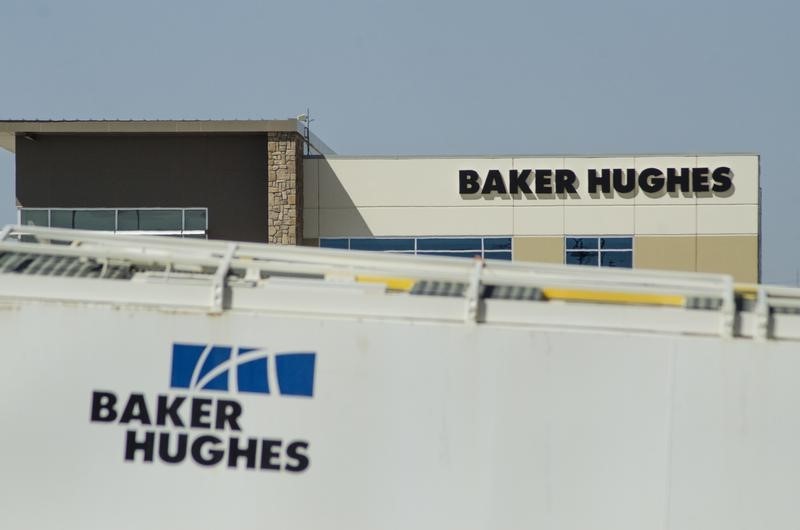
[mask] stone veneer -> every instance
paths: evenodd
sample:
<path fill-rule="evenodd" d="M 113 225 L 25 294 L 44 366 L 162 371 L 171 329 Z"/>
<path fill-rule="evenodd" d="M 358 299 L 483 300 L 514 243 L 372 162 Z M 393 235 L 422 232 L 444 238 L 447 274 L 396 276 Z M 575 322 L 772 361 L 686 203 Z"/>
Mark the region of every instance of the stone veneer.
<path fill-rule="evenodd" d="M 302 217 L 303 177 L 302 173 L 303 161 L 303 139 L 300 134 L 288 132 L 267 133 L 268 176 L 267 185 L 268 233 L 267 242 L 288 245 L 296 245 L 302 243 L 303 230 Z"/>

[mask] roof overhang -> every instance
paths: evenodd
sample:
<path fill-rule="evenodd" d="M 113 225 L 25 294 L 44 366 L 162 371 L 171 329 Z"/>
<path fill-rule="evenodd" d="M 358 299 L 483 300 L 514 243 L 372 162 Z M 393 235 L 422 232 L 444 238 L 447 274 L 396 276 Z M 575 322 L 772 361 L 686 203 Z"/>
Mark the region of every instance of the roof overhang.
<path fill-rule="evenodd" d="M 302 134 L 303 124 L 296 119 L 284 120 L 57 120 L 0 120 L 0 148 L 15 153 L 16 136 L 40 134 L 120 134 L 179 133 L 248 133 L 293 132 Z"/>

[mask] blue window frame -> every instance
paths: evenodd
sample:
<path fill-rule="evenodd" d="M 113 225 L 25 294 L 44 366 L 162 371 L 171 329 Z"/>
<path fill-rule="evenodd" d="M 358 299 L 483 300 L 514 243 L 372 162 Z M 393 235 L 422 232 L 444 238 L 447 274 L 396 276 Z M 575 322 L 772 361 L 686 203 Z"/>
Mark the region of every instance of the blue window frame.
<path fill-rule="evenodd" d="M 493 259 L 510 261 L 512 257 L 512 237 L 396 237 L 394 238 L 320 238 L 320 247 L 356 250 L 364 250 L 411 254 L 471 258 L 478 256 L 488 259 Z"/>
<path fill-rule="evenodd" d="M 588 237 L 583 236 L 579 237 L 565 237 L 565 264 L 608 267 L 633 268 L 633 238 L 629 236 L 596 236 Z"/>

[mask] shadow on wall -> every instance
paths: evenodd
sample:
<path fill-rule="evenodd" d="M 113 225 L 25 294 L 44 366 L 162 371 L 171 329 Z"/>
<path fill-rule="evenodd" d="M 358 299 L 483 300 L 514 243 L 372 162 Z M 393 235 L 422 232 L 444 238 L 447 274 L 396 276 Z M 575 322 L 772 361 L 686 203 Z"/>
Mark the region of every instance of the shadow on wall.
<path fill-rule="evenodd" d="M 341 183 L 334 170 L 326 159 L 322 157 L 309 157 L 304 160 L 304 240 L 331 237 L 370 237 L 374 235 L 362 215 Z"/>
<path fill-rule="evenodd" d="M 14 161 L 12 154 L 0 148 L 0 226 L 8 224 L 13 224 L 17 222 L 16 197 L 15 199 L 13 167 Z"/>

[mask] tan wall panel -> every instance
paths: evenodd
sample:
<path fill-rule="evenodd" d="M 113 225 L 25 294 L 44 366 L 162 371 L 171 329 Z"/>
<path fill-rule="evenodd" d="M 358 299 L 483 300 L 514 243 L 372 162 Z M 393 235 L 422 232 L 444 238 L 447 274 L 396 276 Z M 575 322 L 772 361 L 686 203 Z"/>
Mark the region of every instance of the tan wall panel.
<path fill-rule="evenodd" d="M 564 234 L 564 208 L 562 204 L 558 206 L 541 206 L 519 207 L 513 208 L 514 235 L 547 236 Z"/>
<path fill-rule="evenodd" d="M 697 233 L 718 235 L 725 234 L 758 234 L 758 205 L 698 205 L 697 210 Z"/>
<path fill-rule="evenodd" d="M 634 206 L 565 206 L 564 225 L 565 234 L 570 235 L 629 235 L 634 233 Z"/>
<path fill-rule="evenodd" d="M 649 269 L 684 271 L 695 271 L 697 262 L 696 255 L 696 236 L 679 236 L 675 237 L 663 236 L 636 236 L 634 240 L 634 268 Z"/>
<path fill-rule="evenodd" d="M 319 171 L 320 159 L 310 159 L 306 158 L 303 162 L 303 208 L 319 208 Z"/>
<path fill-rule="evenodd" d="M 483 196 L 479 194 L 463 198 L 459 193 L 459 182 L 458 177 L 460 169 L 473 169 L 479 171 L 482 183 L 489 169 L 499 169 L 506 179 L 512 164 L 511 158 L 420 158 L 354 159 L 332 157 L 320 161 L 318 174 L 319 184 L 319 202 L 321 208 L 340 208 L 434 206 L 463 207 L 512 206 L 512 196 Z"/>
<path fill-rule="evenodd" d="M 450 207 L 417 207 L 395 208 L 370 207 L 366 208 L 330 209 L 323 208 L 319 209 L 319 237 L 354 236 L 352 237 L 387 236 L 508 236 L 512 234 L 513 224 L 513 209 L 504 207 L 478 207 L 472 208 Z M 315 237 L 307 233 L 306 237 Z"/>
<path fill-rule="evenodd" d="M 695 205 L 667 205 L 647 206 L 641 205 L 635 207 L 635 234 L 664 236 L 669 235 L 694 235 L 697 231 L 697 214 Z"/>
<path fill-rule="evenodd" d="M 758 236 L 697 236 L 697 271 L 729 274 L 733 276 L 736 282 L 758 282 Z"/>
<path fill-rule="evenodd" d="M 564 237 L 514 237 L 513 242 L 513 260 L 520 261 L 550 263 L 564 263 Z"/>
<path fill-rule="evenodd" d="M 303 208 L 303 238 L 319 238 L 319 210 L 315 208 Z"/>

